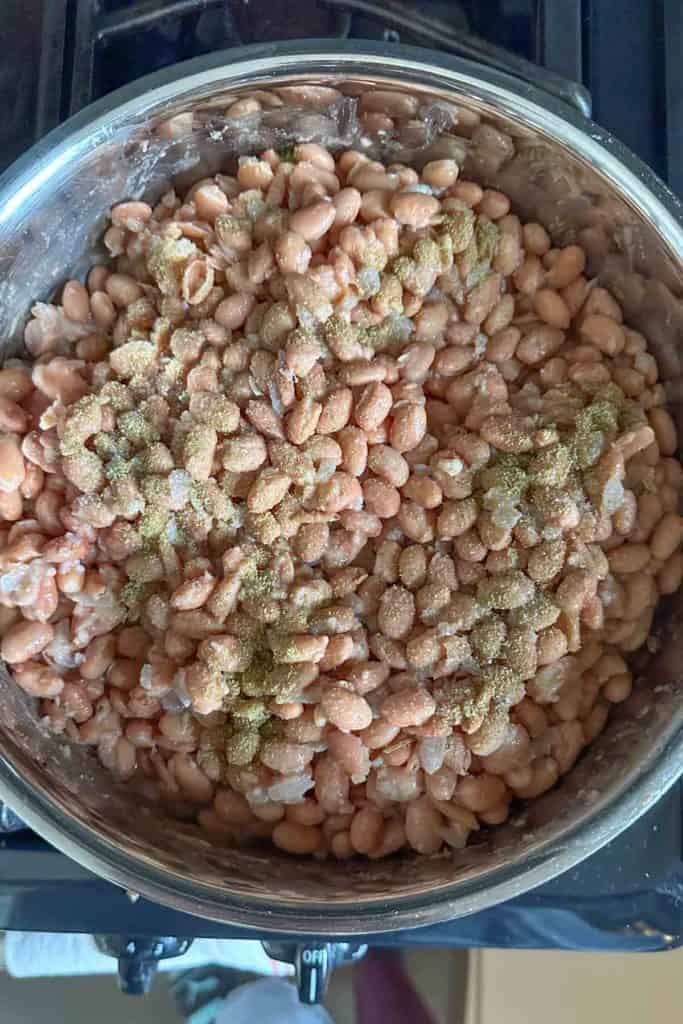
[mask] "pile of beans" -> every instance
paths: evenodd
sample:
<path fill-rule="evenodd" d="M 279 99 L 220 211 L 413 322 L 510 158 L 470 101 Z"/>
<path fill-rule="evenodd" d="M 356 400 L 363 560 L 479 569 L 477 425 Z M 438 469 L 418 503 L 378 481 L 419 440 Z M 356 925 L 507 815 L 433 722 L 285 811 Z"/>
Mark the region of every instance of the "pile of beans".
<path fill-rule="evenodd" d="M 112 259 L 64 286 L 59 304 L 36 304 L 24 335 L 29 358 L 7 360 L 0 372 L 0 650 L 18 685 L 39 702 L 43 726 L 77 744 L 90 745 L 113 775 L 199 824 L 216 842 L 239 843 L 268 839 L 289 853 L 379 858 L 407 846 L 424 855 L 463 846 L 478 827 L 505 822 L 513 799 L 536 797 L 554 785 L 605 726 L 610 706 L 629 697 L 633 681 L 625 657 L 648 640 L 656 603 L 681 585 L 683 522 L 677 511 L 683 477 L 675 430 L 645 337 L 627 327 L 615 297 L 587 277 L 584 251 L 575 244 L 556 249 L 540 223 L 520 223 L 505 195 L 460 178 L 456 161 L 442 158 L 416 170 L 310 144 L 239 159 L 233 173 L 199 181 L 181 198 L 171 191 L 154 207 L 134 200 L 115 205 L 104 241 Z"/>

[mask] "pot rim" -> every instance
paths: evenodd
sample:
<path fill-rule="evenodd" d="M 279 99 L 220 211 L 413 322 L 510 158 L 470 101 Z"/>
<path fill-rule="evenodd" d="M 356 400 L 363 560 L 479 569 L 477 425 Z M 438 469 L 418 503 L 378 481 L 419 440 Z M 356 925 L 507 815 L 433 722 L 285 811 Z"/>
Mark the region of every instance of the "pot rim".
<path fill-rule="evenodd" d="M 174 101 L 189 102 L 214 84 L 226 87 L 274 80 L 272 76 L 332 82 L 348 77 L 378 77 L 418 88 L 464 91 L 553 139 L 592 166 L 647 220 L 655 224 L 663 244 L 679 263 L 683 263 L 683 206 L 662 181 L 618 140 L 559 100 L 507 74 L 469 61 L 414 47 L 308 40 L 224 50 L 155 72 L 104 97 L 54 129 L 0 176 L 0 239 L 31 205 L 31 197 L 66 165 L 78 160 L 98 131 L 135 119 Z M 611 797 L 599 799 L 578 823 L 566 826 L 556 837 L 541 842 L 525 860 L 478 872 L 471 878 L 451 881 L 420 895 L 397 896 L 391 903 L 380 898 L 335 903 L 313 902 L 304 909 L 285 899 L 275 908 L 266 897 L 217 895 L 209 884 L 193 882 L 167 869 L 159 869 L 149 858 L 128 854 L 74 817 L 20 775 L 7 758 L 0 756 L 0 795 L 25 822 L 59 850 L 106 879 L 179 911 L 265 933 L 328 936 L 371 934 L 428 925 L 481 910 L 514 897 L 562 873 L 601 848 L 651 807 L 683 772 L 683 749 L 674 721 L 643 764 L 629 772 Z"/>

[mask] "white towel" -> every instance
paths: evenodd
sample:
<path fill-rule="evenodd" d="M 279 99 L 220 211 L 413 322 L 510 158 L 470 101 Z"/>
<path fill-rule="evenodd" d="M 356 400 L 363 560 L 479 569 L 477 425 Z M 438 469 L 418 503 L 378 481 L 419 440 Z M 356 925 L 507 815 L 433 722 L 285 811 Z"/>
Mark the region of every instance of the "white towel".
<path fill-rule="evenodd" d="M 87 975 L 113 973 L 117 972 L 117 960 L 98 951 L 91 935 L 10 931 L 4 935 L 4 952 L 5 968 L 8 974 L 18 978 Z M 293 973 L 292 966 L 270 959 L 258 941 L 203 939 L 196 939 L 184 955 L 160 961 L 159 969 L 163 971 L 178 971 L 209 964 L 216 964 L 265 975 L 283 976 Z"/>
<path fill-rule="evenodd" d="M 295 986 L 279 979 L 267 978 L 241 985 L 228 994 L 216 1016 L 216 1024 L 252 1024 L 257 1021 L 261 1024 L 333 1024 L 332 1019 L 323 1007 L 302 1005 L 299 1001 Z"/>

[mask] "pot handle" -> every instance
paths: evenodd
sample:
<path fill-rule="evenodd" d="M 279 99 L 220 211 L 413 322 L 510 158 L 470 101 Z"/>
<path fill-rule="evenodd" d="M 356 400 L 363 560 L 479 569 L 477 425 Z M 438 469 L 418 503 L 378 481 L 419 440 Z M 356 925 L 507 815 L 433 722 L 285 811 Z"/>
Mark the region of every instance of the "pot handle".
<path fill-rule="evenodd" d="M 295 973 L 300 1001 L 304 1004 L 315 1004 L 321 1002 L 325 995 L 332 972 L 336 966 L 361 959 L 367 951 L 367 945 L 354 943 L 307 942 L 303 943 L 278 942 L 264 941 L 262 944 L 267 954 L 274 959 L 291 964 L 295 967 Z"/>

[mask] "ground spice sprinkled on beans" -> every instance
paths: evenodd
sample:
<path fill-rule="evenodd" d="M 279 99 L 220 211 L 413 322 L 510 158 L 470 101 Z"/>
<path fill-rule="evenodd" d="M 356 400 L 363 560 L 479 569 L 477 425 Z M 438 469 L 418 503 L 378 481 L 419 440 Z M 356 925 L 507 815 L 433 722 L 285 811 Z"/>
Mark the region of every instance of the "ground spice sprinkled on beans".
<path fill-rule="evenodd" d="M 513 798 L 534 798 L 550 788 L 605 726 L 609 707 L 629 698 L 634 683 L 625 657 L 648 641 L 658 595 L 676 592 L 683 577 L 683 518 L 677 512 L 683 472 L 676 457 L 677 435 L 646 339 L 626 325 L 617 300 L 589 279 L 585 253 L 577 244 L 555 249 L 541 224 L 520 224 L 505 194 L 462 179 L 455 159 L 429 160 L 420 171 L 307 144 L 240 158 L 236 174 L 204 179 L 182 197 L 171 190 L 156 207 L 128 199 L 113 208 L 105 242 L 112 261 L 92 269 L 86 284 L 67 280 L 59 304 L 36 303 L 25 333 L 28 357 L 0 368 L 1 654 L 53 733 L 92 747 L 110 772 L 173 808 L 181 801 L 215 843 L 264 839 L 291 855 L 382 857 L 407 846 L 425 856 L 464 846 L 473 830 L 505 821 Z M 388 130 L 417 112 L 408 96 L 378 92 L 364 97 L 362 115 Z M 230 119 L 257 113 L 266 101 L 264 93 L 231 105 Z M 321 87 L 305 100 L 317 108 L 339 97 Z"/>

